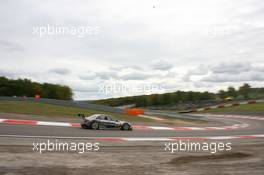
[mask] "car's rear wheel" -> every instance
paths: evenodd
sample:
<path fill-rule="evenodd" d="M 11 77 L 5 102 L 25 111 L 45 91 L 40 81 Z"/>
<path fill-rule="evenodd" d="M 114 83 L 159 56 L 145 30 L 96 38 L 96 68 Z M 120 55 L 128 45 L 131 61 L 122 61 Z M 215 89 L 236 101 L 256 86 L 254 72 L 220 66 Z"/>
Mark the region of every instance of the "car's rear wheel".
<path fill-rule="evenodd" d="M 81 127 L 84 129 L 88 129 L 89 127 L 85 124 L 81 124 Z"/>
<path fill-rule="evenodd" d="M 121 129 L 124 130 L 130 130 L 130 125 L 126 123 L 124 124 L 123 125 Z"/>
<path fill-rule="evenodd" d="M 95 130 L 99 129 L 99 123 L 95 122 L 93 123 L 92 123 L 91 127 L 93 127 L 91 128 Z"/>

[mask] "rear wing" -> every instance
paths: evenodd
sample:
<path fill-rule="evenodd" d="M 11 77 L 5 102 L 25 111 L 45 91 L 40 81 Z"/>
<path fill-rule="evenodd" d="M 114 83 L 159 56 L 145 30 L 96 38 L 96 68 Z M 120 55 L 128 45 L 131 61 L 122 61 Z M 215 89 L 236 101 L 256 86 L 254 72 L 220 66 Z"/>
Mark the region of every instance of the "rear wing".
<path fill-rule="evenodd" d="M 85 117 L 85 115 L 83 114 L 77 114 L 77 116 L 81 117 L 83 120 Z"/>

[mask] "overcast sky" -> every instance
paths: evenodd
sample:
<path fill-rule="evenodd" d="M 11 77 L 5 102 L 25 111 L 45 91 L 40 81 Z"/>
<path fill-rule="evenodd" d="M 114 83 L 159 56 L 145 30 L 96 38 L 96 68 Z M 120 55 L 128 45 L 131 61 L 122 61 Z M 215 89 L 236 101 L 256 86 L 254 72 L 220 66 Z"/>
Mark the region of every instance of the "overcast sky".
<path fill-rule="evenodd" d="M 101 0 L 95 1 L 87 0 L 0 0 L 0 75 L 12 78 L 29 78 L 35 81 L 64 84 L 69 86 L 74 90 L 74 99 L 94 99 L 132 95 L 168 92 L 180 90 L 210 91 L 214 92 L 232 85 L 237 87 L 246 82 L 257 87 L 264 85 L 264 0 L 205 0 L 201 1 L 193 0 Z M 60 32 L 63 27 L 64 33 Z"/>

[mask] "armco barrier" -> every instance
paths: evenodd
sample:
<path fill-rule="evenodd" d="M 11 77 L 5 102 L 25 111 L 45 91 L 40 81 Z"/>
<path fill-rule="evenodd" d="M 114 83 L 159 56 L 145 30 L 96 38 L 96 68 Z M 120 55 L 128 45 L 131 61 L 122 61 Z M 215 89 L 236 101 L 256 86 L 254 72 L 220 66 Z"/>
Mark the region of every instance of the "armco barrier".
<path fill-rule="evenodd" d="M 39 102 L 56 105 L 66 106 L 77 107 L 81 108 L 88 109 L 96 110 L 109 112 L 124 113 L 124 110 L 121 109 L 108 106 L 93 104 L 92 104 L 88 102 L 82 102 L 70 101 L 62 100 L 48 99 L 44 98 L 36 99 L 32 97 L 25 97 L 27 98 L 19 97 L 0 97 L 0 101 L 26 101 Z"/>

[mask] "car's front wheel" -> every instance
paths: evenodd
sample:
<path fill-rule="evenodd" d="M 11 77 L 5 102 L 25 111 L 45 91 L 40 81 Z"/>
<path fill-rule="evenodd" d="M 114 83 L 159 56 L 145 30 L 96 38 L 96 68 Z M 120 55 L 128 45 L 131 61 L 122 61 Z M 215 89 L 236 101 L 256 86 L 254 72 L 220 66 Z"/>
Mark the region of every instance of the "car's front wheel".
<path fill-rule="evenodd" d="M 130 130 L 130 125 L 126 123 L 122 125 L 124 126 L 121 127 L 122 130 Z"/>
<path fill-rule="evenodd" d="M 91 128 L 95 130 L 99 129 L 99 123 L 95 122 L 93 124 L 92 122 Z"/>

